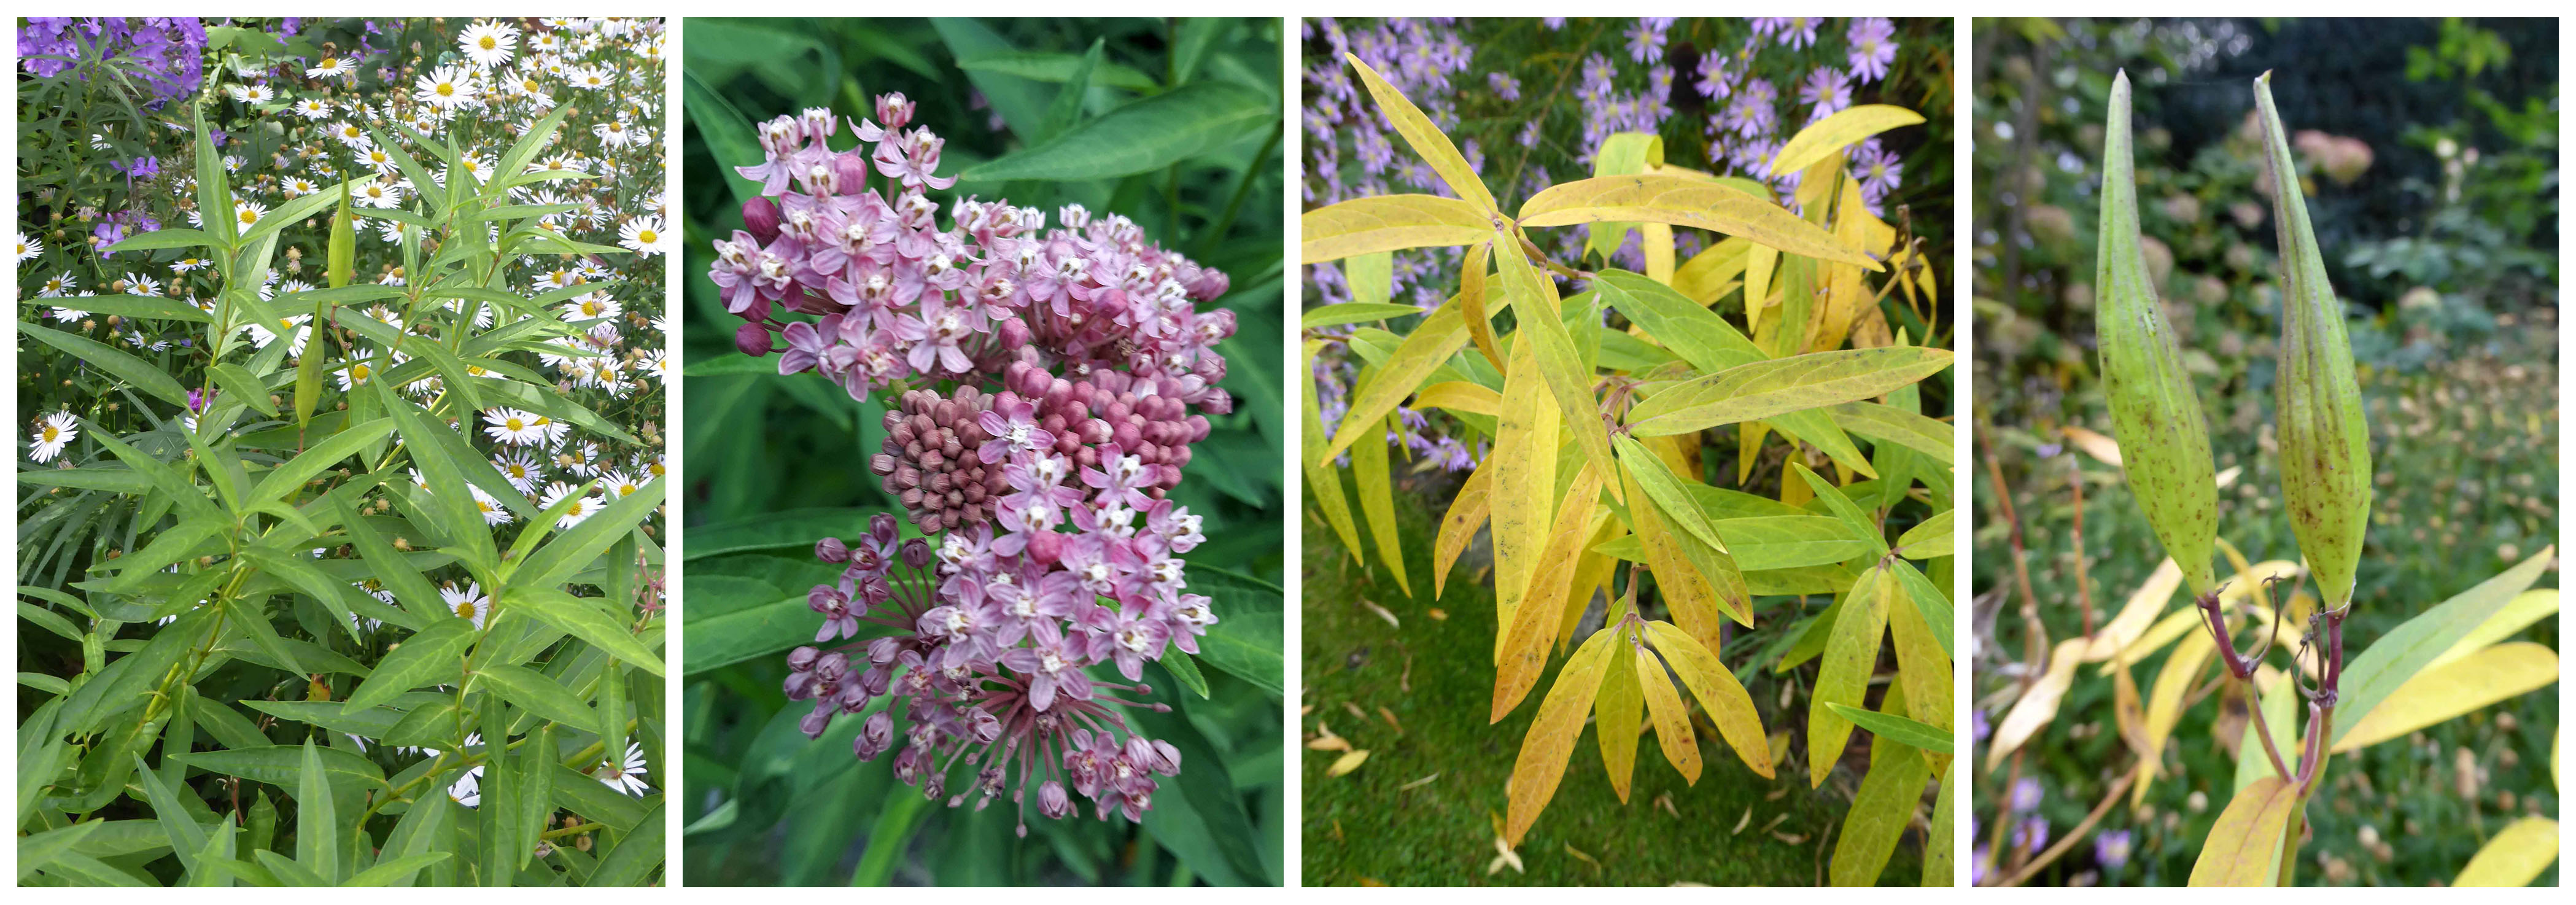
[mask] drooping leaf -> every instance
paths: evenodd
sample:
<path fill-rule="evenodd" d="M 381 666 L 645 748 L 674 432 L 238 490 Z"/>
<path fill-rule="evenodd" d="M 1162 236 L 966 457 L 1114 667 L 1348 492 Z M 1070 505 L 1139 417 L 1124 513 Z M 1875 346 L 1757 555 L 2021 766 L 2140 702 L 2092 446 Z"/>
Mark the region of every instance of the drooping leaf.
<path fill-rule="evenodd" d="M 602 610 L 596 599 L 577 598 L 558 590 L 514 588 L 504 591 L 500 604 L 511 611 L 528 616 L 582 640 L 618 659 L 658 676 L 665 674 L 662 660 L 623 624 Z M 616 606 L 629 606 L 619 601 Z"/>
<path fill-rule="evenodd" d="M 1931 768 L 1927 760 L 1904 746 L 1873 746 L 1867 774 L 1863 777 L 1842 825 L 1829 868 L 1829 881 L 1836 886 L 1874 886 L 1920 802 Z M 1937 834 L 1951 830 L 1947 825 L 1935 825 L 1930 829 Z M 1837 707 L 1837 712 L 1855 709 Z"/>
<path fill-rule="evenodd" d="M 2557 858 L 2559 835 L 2557 822 L 2545 817 L 2529 816 L 2517 820 L 2488 840 L 2451 883 L 2454 888 L 2481 887 L 2519 887 L 2531 885 Z"/>
<path fill-rule="evenodd" d="M 1636 671 L 1637 649 L 1626 640 L 1624 627 L 1614 645 L 1609 664 L 1604 669 L 1604 680 L 1594 702 L 1596 740 L 1613 789 L 1623 804 L 1628 801 L 1638 745 L 1638 727 L 1643 717 L 1644 692 Z"/>
<path fill-rule="evenodd" d="M 2339 754 L 2407 735 L 2414 731 L 2550 685 L 2558 679 L 2559 658 L 2550 647 L 2534 642 L 2510 642 L 2490 647 L 2445 664 L 2420 671 L 2338 735 L 2333 750 Z"/>
<path fill-rule="evenodd" d="M 1411 149 L 1424 160 L 1454 194 L 1480 212 L 1496 211 L 1496 202 L 1474 170 L 1447 137 L 1413 103 L 1358 57 L 1345 53 L 1344 58 L 1358 73 L 1363 84 L 1377 104 L 1379 111 Z"/>
<path fill-rule="evenodd" d="M 22 321 L 17 326 L 21 336 L 35 339 L 71 355 L 84 366 L 97 369 L 155 397 L 184 407 L 188 402 L 187 390 L 162 367 L 148 363 L 128 352 L 84 336 Z"/>
<path fill-rule="evenodd" d="M 1584 727 L 1586 717 L 1601 686 L 1614 644 L 1620 644 L 1617 631 L 1602 631 L 1587 640 L 1565 664 L 1543 702 L 1519 751 L 1510 785 L 1510 798 L 1504 835 L 1508 843 L 1516 847 L 1554 795 Z"/>
<path fill-rule="evenodd" d="M 1891 129 L 1924 122 L 1924 117 L 1911 110 L 1886 104 L 1866 104 L 1846 108 L 1801 129 L 1776 153 L 1771 163 L 1770 172 L 1783 174 L 1799 172 L 1832 153 L 1871 136 Z"/>
<path fill-rule="evenodd" d="M 1562 609 L 1559 603 L 1568 592 L 1581 544 L 1594 532 L 1601 477 L 1587 466 L 1579 472 L 1547 525 L 1545 546 L 1530 552 L 1534 564 L 1523 595 L 1501 608 L 1496 651 L 1496 677 L 1489 721 L 1498 722 L 1522 700 L 1538 680 L 1546 664 L 1549 644 L 1555 637 Z"/>
<path fill-rule="evenodd" d="M 1661 661 L 1654 657 L 1635 657 L 1632 664 L 1660 746 L 1667 760 L 1685 779 L 1687 784 L 1694 785 L 1701 772 L 1701 762 L 1689 715 Z"/>
<path fill-rule="evenodd" d="M 1472 471 L 1443 514 L 1441 526 L 1435 541 L 1433 572 L 1436 599 L 1444 594 L 1446 578 L 1457 560 L 1488 520 L 1495 458 L 1488 457 Z"/>
<path fill-rule="evenodd" d="M 2554 545 L 2546 547 L 2515 566 L 2400 624 L 2348 661 L 2341 680 L 2334 741 L 2339 743 L 2378 706 L 2457 642 L 2481 626 L 2536 581 L 2555 556 Z"/>
<path fill-rule="evenodd" d="M 1253 126 L 1264 117 L 1276 117 L 1277 101 L 1263 92 L 1232 82 L 1201 81 L 1132 102 L 1083 123 L 1049 141 L 970 168 L 957 175 L 961 182 L 996 183 L 1018 180 L 1071 181 L 1107 180 L 1154 171 L 1257 134 Z"/>
<path fill-rule="evenodd" d="M 1954 885 L 1955 853 L 1955 809 L 1957 796 L 1954 764 L 1937 778 L 1940 789 L 1930 821 L 1920 885 L 1924 887 L 1949 887 Z"/>
<path fill-rule="evenodd" d="M 1885 636 L 1891 598 L 1898 593 L 1892 573 L 1880 566 L 1865 573 L 1847 595 L 1822 655 L 1808 727 L 1811 786 L 1819 786 L 1833 769 L 1849 739 L 1853 723 L 1826 707 L 1836 703 L 1861 708 Z"/>
<path fill-rule="evenodd" d="M 1389 462 L 1389 444 L 1376 437 L 1354 444 L 1351 451 L 1355 488 L 1372 536 L 1375 540 L 1382 564 L 1393 576 L 1399 589 L 1410 598 L 1412 593 L 1404 562 L 1402 543 L 1397 532 L 1395 501 Z"/>
<path fill-rule="evenodd" d="M 1506 613 L 1521 602 L 1539 562 L 1538 554 L 1546 543 L 1555 507 L 1559 416 L 1546 397 L 1549 390 L 1537 364 L 1532 343 L 1514 343 L 1505 378 L 1504 405 L 1490 464 L 1495 473 L 1490 489 L 1497 603 Z"/>
<path fill-rule="evenodd" d="M 1752 701 L 1733 673 L 1717 658 L 1716 653 L 1674 624 L 1652 620 L 1645 625 L 1646 638 L 1701 705 L 1728 744 L 1751 771 L 1769 780 L 1774 775 L 1767 735 Z"/>

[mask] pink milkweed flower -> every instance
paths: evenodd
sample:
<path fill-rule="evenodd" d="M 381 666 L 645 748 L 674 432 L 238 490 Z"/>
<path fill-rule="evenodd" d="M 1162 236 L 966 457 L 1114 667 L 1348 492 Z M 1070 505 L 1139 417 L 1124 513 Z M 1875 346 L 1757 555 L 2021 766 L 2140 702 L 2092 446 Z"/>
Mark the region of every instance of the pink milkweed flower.
<path fill-rule="evenodd" d="M 937 177 L 934 173 L 938 166 L 944 141 L 925 128 L 904 134 L 895 140 L 878 142 L 873 158 L 880 174 L 898 181 L 908 188 L 948 189 L 954 184 L 955 179 Z"/>
<path fill-rule="evenodd" d="M 1092 683 L 1081 667 L 1090 662 L 1083 654 L 1078 642 L 1065 636 L 1052 621 L 1038 622 L 1028 633 L 1034 644 L 1029 647 L 1015 647 L 999 658 L 1002 665 L 1030 677 L 1028 692 L 1031 704 L 1039 711 L 1051 710 L 1060 693 L 1070 699 L 1087 700 L 1095 694 Z"/>
<path fill-rule="evenodd" d="M 1086 468 L 1083 472 L 1083 482 L 1099 491 L 1094 500 L 1101 504 L 1122 503 L 1139 508 L 1150 505 L 1154 499 L 1145 492 L 1158 476 L 1145 466 L 1140 456 L 1126 455 L 1118 443 L 1110 443 L 1100 447 L 1101 468 Z"/>
<path fill-rule="evenodd" d="M 1202 517 L 1188 512 L 1187 508 L 1166 499 L 1156 501 L 1147 511 L 1148 529 L 1152 536 L 1158 538 L 1174 553 L 1187 553 L 1206 539 L 1201 532 Z"/>
<path fill-rule="evenodd" d="M 1159 660 L 1169 636 L 1167 627 L 1159 620 L 1140 618 L 1149 607 L 1142 599 L 1129 598 L 1114 615 L 1105 607 L 1096 609 L 1086 621 L 1085 628 L 1092 628 L 1089 652 L 1092 660 L 1114 660 L 1121 674 L 1131 681 L 1140 680 L 1143 661 L 1148 659 Z"/>
<path fill-rule="evenodd" d="M 818 631 L 815 641 L 820 643 L 844 636 L 856 638 L 858 631 L 858 620 L 849 605 L 854 588 L 845 577 L 839 587 L 819 584 L 812 587 L 808 596 L 809 609 L 825 617 L 824 624 Z"/>
<path fill-rule="evenodd" d="M 1014 453 L 1041 451 L 1055 444 L 1055 435 L 1037 424 L 1034 406 L 1026 400 L 1008 399 L 978 414 L 979 423 L 985 432 L 995 438 L 984 443 L 977 453 L 986 463 L 1010 462 Z"/>
<path fill-rule="evenodd" d="M 828 315 L 816 322 L 797 321 L 786 326 L 781 334 L 788 347 L 779 362 L 779 373 L 783 376 L 813 369 L 821 363 L 831 344 L 831 338 L 837 331 L 840 315 Z"/>
<path fill-rule="evenodd" d="M 972 324 L 965 310 L 944 304 L 940 295 L 932 294 L 923 298 L 918 316 L 902 316 L 897 332 L 915 343 L 907 356 L 907 361 L 918 373 L 933 373 L 932 364 L 935 360 L 941 369 L 951 373 L 966 373 L 973 369 L 972 362 L 960 345 L 982 329 Z"/>
<path fill-rule="evenodd" d="M 876 122 L 856 121 L 851 122 L 854 133 L 864 142 L 878 142 L 899 131 L 909 122 L 918 106 L 899 91 L 877 96 L 875 103 L 876 118 L 885 122 L 881 128 Z"/>

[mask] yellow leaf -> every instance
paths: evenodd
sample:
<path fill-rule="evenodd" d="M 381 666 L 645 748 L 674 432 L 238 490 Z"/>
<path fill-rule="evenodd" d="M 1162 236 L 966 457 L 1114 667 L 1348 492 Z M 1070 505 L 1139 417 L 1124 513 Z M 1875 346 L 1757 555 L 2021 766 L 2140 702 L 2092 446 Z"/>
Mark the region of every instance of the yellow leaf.
<path fill-rule="evenodd" d="M 1594 705 L 1596 739 L 1611 785 L 1622 803 L 1628 802 L 1638 743 L 1638 729 L 1642 719 L 1643 689 L 1635 668 L 1637 662 L 1636 649 L 1622 628 L 1605 672 L 1605 679 Z"/>
<path fill-rule="evenodd" d="M 1875 272 L 1883 268 L 1860 249 L 1848 246 L 1828 232 L 1795 216 L 1771 201 L 1720 183 L 1678 175 L 1638 175 L 1594 178 L 1554 185 L 1532 197 L 1520 210 L 1519 222 L 1525 227 L 1553 227 L 1598 222 L 1655 222 L 1698 228 L 1747 239 L 1785 253 L 1853 264 Z"/>
<path fill-rule="evenodd" d="M 2104 464 L 2122 468 L 2121 450 L 2116 440 L 2099 433 L 2076 425 L 2066 425 L 2061 428 L 2062 435 L 2076 447 Z"/>
<path fill-rule="evenodd" d="M 1954 356 L 1949 350 L 1907 346 L 1817 352 L 1746 364 L 1665 388 L 1632 408 L 1626 418 L 1637 435 L 1687 434 L 1713 427 L 1873 398 L 1931 376 L 1951 366 Z"/>
<path fill-rule="evenodd" d="M 2167 557 L 2150 575 L 2131 596 L 2118 613 L 2092 636 L 2083 656 L 2084 662 L 2096 662 L 2110 658 L 2135 641 L 2161 613 L 2181 584 L 2181 572 L 2171 559 Z"/>
<path fill-rule="evenodd" d="M 1954 510 L 1945 509 L 1910 528 L 1900 536 L 1898 544 L 1907 559 L 1928 559 L 1955 555 L 1957 551 L 1953 537 Z"/>
<path fill-rule="evenodd" d="M 1895 128 L 1924 122 L 1922 115 L 1900 107 L 1873 104 L 1850 107 L 1802 129 L 1785 144 L 1775 156 L 1770 169 L 1774 173 L 1787 173 L 1804 169 L 1815 161 L 1870 136 Z"/>
<path fill-rule="evenodd" d="M 1416 397 L 1413 408 L 1444 408 L 1453 411 L 1492 416 L 1500 415 L 1502 399 L 1499 393 L 1483 385 L 1465 381 L 1446 381 L 1425 387 Z"/>
<path fill-rule="evenodd" d="M 1646 223 L 1641 226 L 1641 238 L 1643 254 L 1645 258 L 1645 272 L 1648 277 L 1659 282 L 1669 282 L 1674 276 L 1676 254 L 1671 226 L 1663 223 Z"/>
<path fill-rule="evenodd" d="M 1832 770 L 1847 744 L 1854 724 L 1824 706 L 1831 702 L 1862 709 L 1888 622 L 1891 599 L 1897 596 L 1896 577 L 1884 567 L 1872 567 L 1848 592 L 1822 655 L 1809 715 L 1808 737 L 1811 786 L 1819 786 Z"/>
<path fill-rule="evenodd" d="M 1563 426 L 1592 465 L 1607 476 L 1615 467 L 1591 369 L 1584 365 L 1564 322 L 1558 317 L 1559 301 L 1554 280 L 1534 266 L 1516 243 L 1506 245 L 1497 261 L 1501 276 L 1520 314 L 1515 346 L 1532 346 L 1540 375 L 1544 376 Z M 1624 502 L 1624 492 L 1614 487 L 1613 494 Z"/>
<path fill-rule="evenodd" d="M 2144 726 L 2146 752 L 2139 765 L 2139 778 L 2132 788 L 2132 807 L 2143 801 L 2145 792 L 2159 772 L 2161 761 L 2160 752 L 2181 714 L 2184 697 L 2197 682 L 2215 650 L 2214 642 L 2206 630 L 2186 634 L 2160 670 L 2147 699 Z"/>
<path fill-rule="evenodd" d="M 1646 172 L 1662 163 L 1663 145 L 1660 136 L 1643 132 L 1620 132 L 1606 136 L 1595 150 L 1592 175 L 1596 177 L 1634 175 Z M 1640 224 L 1619 222 L 1594 223 L 1587 231 L 1586 253 L 1606 261 L 1622 247 L 1627 232 Z"/>
<path fill-rule="evenodd" d="M 1392 253 L 1382 251 L 1350 257 L 1342 265 L 1344 280 L 1351 293 L 1352 302 L 1362 304 L 1388 304 L 1391 299 L 1393 272 Z"/>
<path fill-rule="evenodd" d="M 2236 794 L 2220 816 L 2206 838 L 2188 881 L 2194 887 L 2254 887 L 2275 885 L 2277 878 L 2275 869 L 2286 824 L 2301 800 L 2300 789 L 2276 776 L 2260 780 Z"/>
<path fill-rule="evenodd" d="M 1470 245 L 1463 261 L 1460 287 L 1461 311 L 1473 342 L 1482 355 L 1500 372 L 1506 363 L 1492 332 L 1489 313 L 1486 309 L 1491 242 L 1480 242 Z"/>
<path fill-rule="evenodd" d="M 1712 305 L 1745 275 L 1752 243 L 1741 237 L 1726 237 L 1677 266 L 1669 282 L 1673 289 L 1702 306 Z"/>
<path fill-rule="evenodd" d="M 1729 745 L 1752 771 L 1768 780 L 1774 776 L 1773 757 L 1761 718 L 1747 692 L 1712 650 L 1670 622 L 1654 621 L 1646 623 L 1645 636 L 1702 706 Z"/>
<path fill-rule="evenodd" d="M 1471 245 L 1488 239 L 1494 231 L 1493 220 L 1474 205 L 1454 198 L 1420 194 L 1393 194 L 1357 198 L 1307 212 L 1301 216 L 1301 263 L 1311 265 L 1366 254 L 1411 248 Z"/>
<path fill-rule="evenodd" d="M 1565 597 L 1556 637 L 1559 650 L 1570 644 L 1581 618 L 1596 591 L 1606 594 L 1619 562 L 1616 558 L 1592 551 L 1603 543 L 1624 535 L 1625 531 L 1615 519 L 1601 518 L 1592 539 L 1587 541 L 1568 593 Z"/>
<path fill-rule="evenodd" d="M 1354 771 L 1364 764 L 1371 752 L 1367 749 L 1356 749 L 1348 752 L 1339 757 L 1328 769 L 1328 776 L 1337 777 L 1346 775 Z"/>
<path fill-rule="evenodd" d="M 1361 551 L 1356 522 L 1343 491 L 1338 469 L 1331 463 L 1334 457 L 1323 452 L 1324 438 L 1317 393 L 1303 393 L 1302 431 L 1304 484 L 1313 494 L 1323 517 L 1341 539 L 1346 550 L 1356 558 Z M 1311 363 L 1318 340 L 1307 343 L 1307 361 Z"/>
<path fill-rule="evenodd" d="M 1381 562 L 1394 577 L 1398 586 L 1408 597 L 1412 596 L 1397 529 L 1389 459 L 1389 443 L 1377 436 L 1353 445 L 1351 452 L 1352 467 L 1356 490 L 1371 534 L 1375 539 Z"/>
<path fill-rule="evenodd" d="M 1953 662 L 1900 580 L 1888 581 L 1888 628 L 1899 666 L 1898 684 L 1904 689 L 1910 717 L 1918 721 L 1945 730 L 1952 728 Z M 1933 769 L 1946 769 L 1949 754 L 1933 754 Z"/>
<path fill-rule="evenodd" d="M 1534 358 L 1533 343 L 1515 342 L 1511 350 L 1495 444 L 1489 466 L 1495 470 L 1490 496 L 1497 604 L 1500 612 L 1508 612 L 1520 601 L 1538 565 L 1538 553 L 1546 543 L 1556 500 L 1555 485 L 1559 416 L 1547 402 L 1548 389 Z"/>
<path fill-rule="evenodd" d="M 2536 642 L 2511 642 L 2490 647 L 2418 673 L 2361 716 L 2333 747 L 2336 753 L 2348 752 L 2421 729 L 2552 684 L 2558 677 L 2558 657 L 2552 649 Z"/>
<path fill-rule="evenodd" d="M 2477 627 L 2464 636 L 2449 649 L 2426 665 L 2427 670 L 2452 662 L 2503 640 L 2559 610 L 2558 588 L 2542 588 L 2525 591 L 2518 595 Z"/>
<path fill-rule="evenodd" d="M 2487 842 L 2454 880 L 2453 887 L 2526 887 L 2536 879 L 2558 858 L 2558 824 L 2549 818 L 2533 816 L 2523 818 L 2510 825 Z"/>
<path fill-rule="evenodd" d="M 1683 545 L 1684 538 L 1666 528 L 1663 518 L 1649 496 L 1641 490 L 1629 495 L 1630 527 L 1644 549 L 1647 563 L 1674 621 L 1709 649 L 1717 649 L 1722 633 L 1721 606 L 1715 586 L 1695 567 Z M 1622 479 L 1634 487 L 1635 478 L 1623 472 Z"/>
<path fill-rule="evenodd" d="M 1488 519 L 1493 457 L 1487 457 L 1468 477 L 1446 511 L 1436 540 L 1433 578 L 1435 582 L 1435 600 L 1445 592 L 1445 579 L 1456 561 Z"/>
<path fill-rule="evenodd" d="M 1567 662 L 1541 705 L 1518 754 L 1510 784 L 1505 840 L 1515 848 L 1554 795 L 1602 682 L 1613 646 L 1620 643 L 1616 631 L 1601 631 L 1589 638 Z"/>
<path fill-rule="evenodd" d="M 1654 657 L 1634 657 L 1632 664 L 1660 746 L 1667 760 L 1685 779 L 1687 784 L 1694 785 L 1701 772 L 1701 764 L 1696 740 L 1687 711 L 1662 663 Z"/>
<path fill-rule="evenodd" d="M 1521 702 L 1543 673 L 1550 643 L 1555 637 L 1562 608 L 1558 604 L 1566 592 L 1584 541 L 1595 532 L 1601 477 L 1587 466 L 1580 471 L 1556 511 L 1545 547 L 1535 552 L 1535 566 L 1525 592 L 1517 602 L 1504 606 L 1498 628 L 1495 683 L 1490 720 L 1498 722 Z"/>
<path fill-rule="evenodd" d="M 2059 641 L 2052 652 L 2047 670 L 2016 702 L 1991 735 L 1985 769 L 1991 771 L 2042 728 L 2053 721 L 2062 698 L 2071 684 L 2087 642 L 2079 637 Z"/>
<path fill-rule="evenodd" d="M 1924 887 L 1949 887 L 1954 885 L 1955 844 L 1954 825 L 1956 790 L 1952 769 L 1945 769 L 1938 778 L 1940 788 L 1933 813 L 1928 824 L 1928 835 L 1920 885 Z"/>
<path fill-rule="evenodd" d="M 1451 191 L 1480 211 L 1493 211 L 1496 207 L 1494 200 L 1473 169 L 1447 137 L 1412 102 L 1354 55 L 1345 53 L 1345 58 L 1359 73 L 1364 84 L 1383 114 L 1409 146 L 1440 176 Z"/>

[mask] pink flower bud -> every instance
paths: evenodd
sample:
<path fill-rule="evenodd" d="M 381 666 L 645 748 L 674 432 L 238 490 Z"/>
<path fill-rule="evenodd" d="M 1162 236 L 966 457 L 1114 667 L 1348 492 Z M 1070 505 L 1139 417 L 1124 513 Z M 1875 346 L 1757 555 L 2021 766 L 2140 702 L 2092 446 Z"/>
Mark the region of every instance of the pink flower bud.
<path fill-rule="evenodd" d="M 839 538 L 827 537 L 816 544 L 815 551 L 817 558 L 824 562 L 835 563 L 842 563 L 850 560 L 850 550 Z"/>
<path fill-rule="evenodd" d="M 844 195 L 858 195 L 866 193 L 869 170 L 869 159 L 856 148 L 839 153 L 834 159 L 833 166 L 837 175 L 837 192 Z"/>
<path fill-rule="evenodd" d="M 766 325 L 756 322 L 746 322 L 737 328 L 735 339 L 737 349 L 744 354 L 756 357 L 765 356 L 775 349 L 772 335 Z"/>
<path fill-rule="evenodd" d="M 780 228 L 780 215 L 776 204 L 766 197 L 756 197 L 743 203 L 742 214 L 746 228 L 762 245 L 767 245 L 777 238 Z"/>

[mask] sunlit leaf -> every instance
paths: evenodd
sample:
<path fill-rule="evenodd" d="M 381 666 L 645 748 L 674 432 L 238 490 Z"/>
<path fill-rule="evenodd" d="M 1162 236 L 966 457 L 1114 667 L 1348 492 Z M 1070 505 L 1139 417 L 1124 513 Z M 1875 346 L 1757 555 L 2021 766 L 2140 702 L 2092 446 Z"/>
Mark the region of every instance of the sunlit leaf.
<path fill-rule="evenodd" d="M 2349 730 L 2339 732 L 2333 751 L 2341 753 L 2389 740 L 2552 684 L 2557 680 L 2559 661 L 2553 649 L 2535 642 L 2507 642 L 2420 671 L 2353 723 Z"/>
<path fill-rule="evenodd" d="M 1715 182 L 1683 176 L 1639 175 L 1587 179 L 1553 185 L 1530 198 L 1520 209 L 1518 222 L 1527 227 L 1549 227 L 1601 222 L 1653 222 L 1704 229 L 1749 240 L 1793 255 L 1852 264 L 1874 272 L 1883 268 L 1866 254 L 1770 201 Z"/>
<path fill-rule="evenodd" d="M 1408 248 L 1471 245 L 1491 239 L 1495 228 L 1492 220 L 1473 204 L 1450 197 L 1414 194 L 1395 194 L 1356 198 L 1303 213 L 1300 226 L 1301 264 L 1318 264 L 1360 255 Z"/>
<path fill-rule="evenodd" d="M 1603 479 L 1587 466 L 1579 472 L 1548 523 L 1545 546 L 1533 552 L 1533 565 L 1524 595 L 1502 608 L 1496 651 L 1496 677 L 1490 719 L 1497 722 L 1515 708 L 1536 683 L 1546 663 L 1549 645 L 1556 637 L 1562 610 L 1559 604 L 1568 593 L 1583 542 L 1593 534 L 1600 518 L 1595 514 Z"/>
<path fill-rule="evenodd" d="M 1628 412 L 1628 422 L 1638 435 L 1687 434 L 1719 426 L 1875 397 L 1949 368 L 1953 354 L 1946 350 L 1917 347 L 1890 347 L 1810 353 L 1743 365 L 1668 388 L 1644 400 Z"/>
<path fill-rule="evenodd" d="M 1853 728 L 1851 722 L 1825 707 L 1833 702 L 1861 708 L 1885 636 L 1891 598 L 1898 593 L 1893 576 L 1884 568 L 1872 568 L 1851 589 L 1834 624 L 1821 660 L 1808 727 L 1811 786 L 1819 786 L 1837 763 Z"/>
<path fill-rule="evenodd" d="M 1925 122 L 1921 115 L 1905 108 L 1881 104 L 1866 104 L 1846 108 L 1801 129 L 1775 154 L 1769 172 L 1782 174 L 1800 171 L 1829 154 L 1876 134 L 1895 128 Z"/>
<path fill-rule="evenodd" d="M 2557 859 L 2559 834 L 2557 822 L 2545 817 L 2529 816 L 2517 820 L 2488 840 L 2451 883 L 2453 887 L 2519 887 L 2531 885 Z"/>
<path fill-rule="evenodd" d="M 2277 777 L 2260 780 L 2238 792 L 2225 808 L 2204 841 L 2189 878 L 2191 887 L 2255 887 L 2276 885 L 2276 867 L 2285 826 L 2302 799 L 2300 788 Z"/>
<path fill-rule="evenodd" d="M 1638 726 L 1643 718 L 1644 692 L 1635 668 L 1638 657 L 1636 647 L 1627 642 L 1623 628 L 1605 670 L 1603 683 L 1594 703 L 1596 740 L 1613 789 L 1622 803 L 1628 801 L 1638 745 Z"/>
<path fill-rule="evenodd" d="M 1714 652 L 1674 624 L 1654 620 L 1645 624 L 1646 637 L 1700 704 L 1730 746 L 1751 771 L 1769 780 L 1774 774 L 1769 743 L 1758 712 L 1740 683 Z"/>
<path fill-rule="evenodd" d="M 1687 784 L 1694 785 L 1701 774 L 1701 762 L 1689 715 L 1661 661 L 1653 657 L 1634 657 L 1632 666 L 1662 751 L 1666 759 L 1685 779 Z"/>
<path fill-rule="evenodd" d="M 1515 847 L 1553 797 L 1580 736 L 1604 676 L 1613 646 L 1620 643 L 1618 631 L 1601 631 L 1585 642 L 1565 664 L 1539 709 L 1519 751 L 1512 776 L 1505 839 Z"/>
<path fill-rule="evenodd" d="M 2554 545 L 2544 548 L 2517 565 L 2461 593 L 2390 630 L 2348 662 L 2342 675 L 2334 741 L 2340 743 L 2373 709 L 2460 640 L 2483 625 L 2538 579 L 2555 557 Z"/>
<path fill-rule="evenodd" d="M 1359 74 L 1361 81 L 1377 104 L 1378 110 L 1410 148 L 1438 175 L 1452 192 L 1479 211 L 1495 211 L 1496 203 L 1474 170 L 1447 137 L 1414 104 L 1357 56 L 1345 53 L 1344 58 Z"/>

